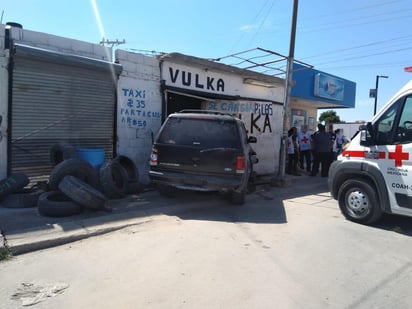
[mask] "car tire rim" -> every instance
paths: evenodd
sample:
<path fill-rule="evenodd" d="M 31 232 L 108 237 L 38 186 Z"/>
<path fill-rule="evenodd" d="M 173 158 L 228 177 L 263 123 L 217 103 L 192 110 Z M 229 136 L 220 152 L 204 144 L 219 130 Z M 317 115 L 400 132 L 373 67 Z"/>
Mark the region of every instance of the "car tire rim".
<path fill-rule="evenodd" d="M 370 204 L 368 196 L 360 190 L 354 190 L 350 192 L 349 192 L 346 200 L 347 208 L 352 217 L 357 218 L 363 218 L 369 214 L 370 210 Z"/>

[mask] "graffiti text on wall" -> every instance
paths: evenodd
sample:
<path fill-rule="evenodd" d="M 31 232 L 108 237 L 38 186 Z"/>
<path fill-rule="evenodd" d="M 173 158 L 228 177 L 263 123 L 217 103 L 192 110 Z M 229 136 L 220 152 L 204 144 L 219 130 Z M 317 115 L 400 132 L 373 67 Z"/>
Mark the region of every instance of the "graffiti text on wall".
<path fill-rule="evenodd" d="M 200 89 L 204 89 L 209 91 L 220 92 L 224 92 L 224 80 L 220 78 L 217 78 L 209 76 L 205 76 L 200 74 L 182 70 L 176 69 L 169 67 L 170 80 L 173 84 L 180 83 L 184 86 Z"/>
<path fill-rule="evenodd" d="M 123 101 L 124 103 L 120 110 L 121 122 L 130 126 L 143 128 L 147 126 L 147 121 L 153 118 L 160 119 L 162 113 L 155 111 L 151 111 L 147 109 L 147 105 L 146 90 L 126 88 L 122 88 L 122 95 L 124 99 Z"/>
<path fill-rule="evenodd" d="M 272 121 L 273 109 L 272 103 L 262 104 L 264 103 L 249 103 L 227 102 L 208 102 L 207 109 L 210 110 L 218 110 L 235 114 L 246 123 L 248 133 L 253 134 L 257 132 L 262 133 L 272 133 L 272 128 L 271 121 Z M 251 114 L 249 116 L 245 114 Z"/>

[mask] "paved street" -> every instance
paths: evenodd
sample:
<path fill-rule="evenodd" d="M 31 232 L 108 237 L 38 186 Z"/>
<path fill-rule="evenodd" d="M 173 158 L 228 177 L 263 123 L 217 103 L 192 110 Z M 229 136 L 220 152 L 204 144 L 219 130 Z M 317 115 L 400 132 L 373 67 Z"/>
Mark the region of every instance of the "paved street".
<path fill-rule="evenodd" d="M 23 301 L 30 302 L 40 301 L 34 308 L 407 308 L 412 306 L 412 297 L 410 293 L 412 267 L 411 218 L 386 217 L 379 225 L 372 227 L 347 222 L 341 215 L 336 202 L 330 198 L 326 185 L 326 179 L 316 178 L 300 178 L 288 189 L 260 186 L 257 192 L 247 197 L 247 203 L 241 207 L 233 207 L 220 197 L 203 194 L 179 194 L 171 199 L 156 197 L 161 204 L 176 209 L 176 205 L 182 205 L 179 211 L 147 217 L 145 221 L 111 233 L 56 247 L 22 255 L 0 263 L 0 277 L 3 283 L 0 289 L 1 308 L 22 308 Z M 56 292 L 59 286 L 61 290 L 56 296 L 46 298 L 47 293 Z M 306 190 L 299 190 L 302 185 Z"/>

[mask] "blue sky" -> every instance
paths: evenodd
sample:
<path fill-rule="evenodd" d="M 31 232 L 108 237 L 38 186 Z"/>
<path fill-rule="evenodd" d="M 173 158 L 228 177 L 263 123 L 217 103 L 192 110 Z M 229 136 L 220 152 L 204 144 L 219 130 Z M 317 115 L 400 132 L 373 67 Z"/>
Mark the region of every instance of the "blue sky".
<path fill-rule="evenodd" d="M 0 2 L 1 23 L 18 22 L 26 29 L 96 43 L 103 39 L 127 41 L 119 48 L 134 51 L 178 52 L 202 58 L 217 58 L 257 47 L 265 48 L 287 56 L 289 49 L 293 0 L 210 0 L 206 1 L 180 0 L 137 1 L 133 0 L 19 0 L 7 1 Z M 412 21 L 412 0 L 352 0 L 340 1 L 300 0 L 299 4 L 295 51 L 295 59 L 311 64 L 316 69 L 356 82 L 357 90 L 355 108 L 336 110 L 342 121 L 369 120 L 373 115 L 374 99 L 369 98 L 369 89 L 375 88 L 376 75 L 387 75 L 389 79 L 379 79 L 378 109 L 402 86 L 412 78 L 412 73 L 403 72 L 404 67 L 412 65 L 412 35 L 410 28 Z M 97 19 L 93 1 L 100 15 Z"/>

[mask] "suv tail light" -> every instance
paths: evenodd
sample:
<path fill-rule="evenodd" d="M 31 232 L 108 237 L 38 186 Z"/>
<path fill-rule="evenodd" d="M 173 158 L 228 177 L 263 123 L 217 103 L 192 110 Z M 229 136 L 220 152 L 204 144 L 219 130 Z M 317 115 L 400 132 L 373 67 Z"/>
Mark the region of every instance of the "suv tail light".
<path fill-rule="evenodd" d="M 241 155 L 238 155 L 236 158 L 236 173 L 241 174 L 245 172 L 245 156 Z"/>
<path fill-rule="evenodd" d="M 152 152 L 150 156 L 150 166 L 157 166 L 158 164 L 158 152 L 156 148 L 154 146 L 152 149 Z"/>

